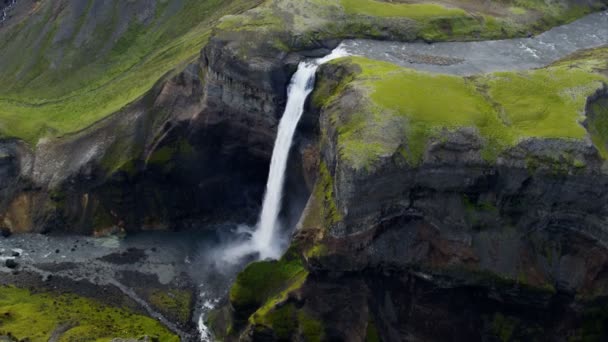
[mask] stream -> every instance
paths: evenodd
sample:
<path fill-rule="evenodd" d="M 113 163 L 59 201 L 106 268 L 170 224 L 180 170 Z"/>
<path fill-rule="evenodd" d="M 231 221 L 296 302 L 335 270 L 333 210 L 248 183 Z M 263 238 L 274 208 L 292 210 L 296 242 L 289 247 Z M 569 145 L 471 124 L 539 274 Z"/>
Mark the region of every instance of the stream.
<path fill-rule="evenodd" d="M 501 40 L 469 42 L 446 42 L 430 44 L 422 42 L 406 43 L 366 40 L 348 40 L 343 42 L 341 46 L 350 54 L 364 56 L 372 59 L 381 60 L 423 71 L 467 76 L 482 73 L 533 69 L 548 65 L 577 51 L 593 48 L 608 44 L 608 10 L 588 15 L 571 23 L 556 27 L 535 37 Z"/>

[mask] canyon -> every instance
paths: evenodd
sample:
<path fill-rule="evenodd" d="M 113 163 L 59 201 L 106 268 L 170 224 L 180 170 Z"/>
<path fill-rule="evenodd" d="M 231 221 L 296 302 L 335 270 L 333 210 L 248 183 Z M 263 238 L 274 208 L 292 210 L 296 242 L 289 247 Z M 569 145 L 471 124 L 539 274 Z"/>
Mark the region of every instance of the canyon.
<path fill-rule="evenodd" d="M 198 56 L 173 71 L 163 71 L 147 90 L 118 110 L 81 127 L 51 127 L 12 137 L 0 112 L 0 228 L 11 236 L 0 241 L 4 253 L 19 249 L 19 273 L 3 268 L 3 284 L 45 288 L 52 286 L 90 296 L 82 282 L 105 289 L 143 314 L 155 317 L 183 340 L 194 340 L 201 306 L 204 316 L 198 333 L 222 340 L 344 340 L 349 341 L 458 340 L 601 340 L 606 337 L 607 277 L 605 135 L 608 15 L 601 11 L 534 37 L 497 41 L 453 42 L 408 42 L 414 40 L 476 40 L 502 37 L 506 32 L 479 29 L 489 37 L 469 33 L 463 39 L 453 22 L 441 24 L 441 35 L 406 19 L 391 18 L 382 27 L 375 17 L 347 16 L 348 33 L 326 23 L 327 16 L 286 17 L 288 28 L 265 23 L 266 14 L 296 13 L 312 4 L 277 1 L 250 9 L 233 2 L 239 9 L 219 22 Z M 300 63 L 327 55 L 338 46 L 351 55 L 320 66 L 311 96 L 305 104 L 286 165 L 283 204 L 275 209 L 290 245 L 273 260 L 254 261 L 257 255 L 231 266 L 216 262 L 214 248 L 247 241 L 258 220 L 279 123 L 288 101 L 288 86 Z M 158 304 L 157 292 L 169 292 L 189 316 Z M 242 32 L 233 26 L 236 19 L 247 24 Z M 527 35 L 528 30 L 518 30 L 515 36 Z"/>

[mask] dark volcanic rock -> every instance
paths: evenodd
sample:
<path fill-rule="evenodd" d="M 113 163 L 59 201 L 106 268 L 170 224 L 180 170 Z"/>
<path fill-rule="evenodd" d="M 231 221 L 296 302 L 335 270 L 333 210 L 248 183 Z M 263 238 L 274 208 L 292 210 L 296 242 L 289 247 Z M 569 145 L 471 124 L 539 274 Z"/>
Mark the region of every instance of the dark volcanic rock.
<path fill-rule="evenodd" d="M 13 269 L 17 268 L 18 264 L 17 263 L 14 259 L 6 259 L 5 262 L 5 266 L 8 268 Z"/>
<path fill-rule="evenodd" d="M 141 261 L 146 258 L 145 251 L 140 249 L 134 248 L 130 248 L 126 251 L 121 253 L 113 253 L 100 258 L 100 260 L 110 263 L 119 265 L 128 264 L 133 264 Z"/>
<path fill-rule="evenodd" d="M 11 231 L 10 229 L 6 228 L 2 227 L 4 228 L 0 228 L 0 236 L 6 238 L 10 237 L 12 232 Z"/>

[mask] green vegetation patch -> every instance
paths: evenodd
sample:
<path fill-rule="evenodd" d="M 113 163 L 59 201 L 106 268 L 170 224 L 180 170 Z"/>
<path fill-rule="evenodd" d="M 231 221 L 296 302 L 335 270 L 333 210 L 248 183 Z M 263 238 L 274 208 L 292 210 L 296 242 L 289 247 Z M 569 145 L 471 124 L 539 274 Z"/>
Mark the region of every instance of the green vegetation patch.
<path fill-rule="evenodd" d="M 339 0 L 344 8 L 345 12 L 349 14 L 361 14 L 379 17 L 406 17 L 414 19 L 425 19 L 431 17 L 439 17 L 462 16 L 467 14 L 464 10 L 457 8 L 447 8 L 441 5 L 424 3 L 395 3 L 382 1 L 368 0 Z"/>
<path fill-rule="evenodd" d="M 301 284 L 306 278 L 308 274 L 303 265 L 298 255 L 294 252 L 288 252 L 284 257 L 277 261 L 265 261 L 255 262 L 247 266 L 237 277 L 235 282 L 230 290 L 229 297 L 231 303 L 235 308 L 253 312 L 268 301 L 270 297 L 276 296 L 281 297 L 282 291 L 287 291 L 295 284 Z"/>
<path fill-rule="evenodd" d="M 324 336 L 324 328 L 321 322 L 310 315 L 303 309 L 298 309 L 293 303 L 289 303 L 280 307 L 273 308 L 264 315 L 257 315 L 254 321 L 254 324 L 260 325 L 271 329 L 279 340 L 293 340 L 294 335 L 297 334 L 303 337 L 304 341 L 311 342 L 318 342 L 323 340 Z"/>
<path fill-rule="evenodd" d="M 586 100 L 608 81 L 605 76 L 594 72 L 594 68 L 572 67 L 572 64 L 556 64 L 547 68 L 520 72 L 503 72 L 471 77 L 464 77 L 427 73 L 404 68 L 385 62 L 375 61 L 359 57 L 350 57 L 333 63 L 356 63 L 362 70 L 349 85 L 365 96 L 367 105 L 351 115 L 333 118 L 338 130 L 338 146 L 342 157 L 350 162 L 355 169 L 367 168 L 379 158 L 393 155 L 398 150 L 413 166 L 419 163 L 430 139 L 440 137 L 450 131 L 465 127 L 473 128 L 487 142 L 482 153 L 487 160 L 494 160 L 500 152 L 527 138 L 583 139 L 587 134 L 583 125 Z"/>
<path fill-rule="evenodd" d="M 380 342 L 382 341 L 380 337 L 376 326 L 374 322 L 372 321 L 371 320 L 368 324 L 366 332 L 365 342 Z"/>
<path fill-rule="evenodd" d="M 590 108 L 588 108 L 588 118 L 587 125 L 593 141 L 595 145 L 605 159 L 608 159 L 608 99 L 604 98 L 596 101 L 590 104 Z"/>
<path fill-rule="evenodd" d="M 508 317 L 506 317 L 500 313 L 495 313 L 492 323 L 492 331 L 502 342 L 506 342 L 510 341 L 514 333 L 518 323 L 516 319 Z"/>
<path fill-rule="evenodd" d="M 177 290 L 174 289 L 170 290 L 154 290 L 149 297 L 150 303 L 164 313 L 171 317 L 174 317 L 182 323 L 186 324 L 189 322 L 191 314 L 191 309 L 193 297 L 192 292 L 188 290 Z"/>
<path fill-rule="evenodd" d="M 59 341 L 108 341 L 113 338 L 137 338 L 145 335 L 157 338 L 161 341 L 179 341 L 179 338 L 171 333 L 157 321 L 151 318 L 136 314 L 126 309 L 109 307 L 93 300 L 69 294 L 57 294 L 48 292 L 40 293 L 33 293 L 27 290 L 13 287 L 0 287 L 0 335 L 9 333 L 20 339 L 28 339 L 33 342 L 47 342 L 57 327 L 69 327 L 65 333 L 61 335 Z"/>

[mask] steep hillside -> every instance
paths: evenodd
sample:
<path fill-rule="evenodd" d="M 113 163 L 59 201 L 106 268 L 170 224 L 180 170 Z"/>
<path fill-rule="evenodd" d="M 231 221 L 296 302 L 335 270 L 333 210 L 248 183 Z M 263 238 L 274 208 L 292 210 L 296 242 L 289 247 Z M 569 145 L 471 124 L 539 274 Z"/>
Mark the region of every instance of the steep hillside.
<path fill-rule="evenodd" d="M 208 40 L 216 22 L 225 15 L 218 27 L 218 36 L 243 42 L 239 48 L 243 53 L 248 49 L 256 50 L 267 45 L 283 51 L 313 47 L 321 41 L 347 37 L 372 37 L 386 39 L 464 40 L 522 36 L 541 31 L 554 25 L 572 20 L 601 6 L 602 1 L 590 0 L 585 3 L 563 0 L 549 5 L 541 1 L 485 2 L 446 1 L 435 3 L 408 3 L 361 0 L 304 1 L 278 0 L 269 1 L 217 0 L 148 0 L 126 1 L 76 0 L 47 1 L 20 0 L 8 10 L 8 18 L 0 27 L 0 122 L 0 136 L 21 138 L 34 145 L 42 137 L 55 137 L 78 131 L 117 111 L 144 94 L 166 73 L 191 61 Z M 260 7 L 243 15 L 235 15 L 262 3 Z"/>
<path fill-rule="evenodd" d="M 115 112 L 144 94 L 166 73 L 193 60 L 209 38 L 214 23 L 224 15 L 238 13 L 257 5 L 260 1 L 231 0 L 227 1 L 213 0 L 200 1 L 192 0 L 155 0 L 119 1 L 79 0 L 41 1 L 21 0 L 8 13 L 15 13 L 0 28 L 0 135 L 8 137 L 18 137 L 34 145 L 43 136 L 55 137 L 80 130 Z"/>

